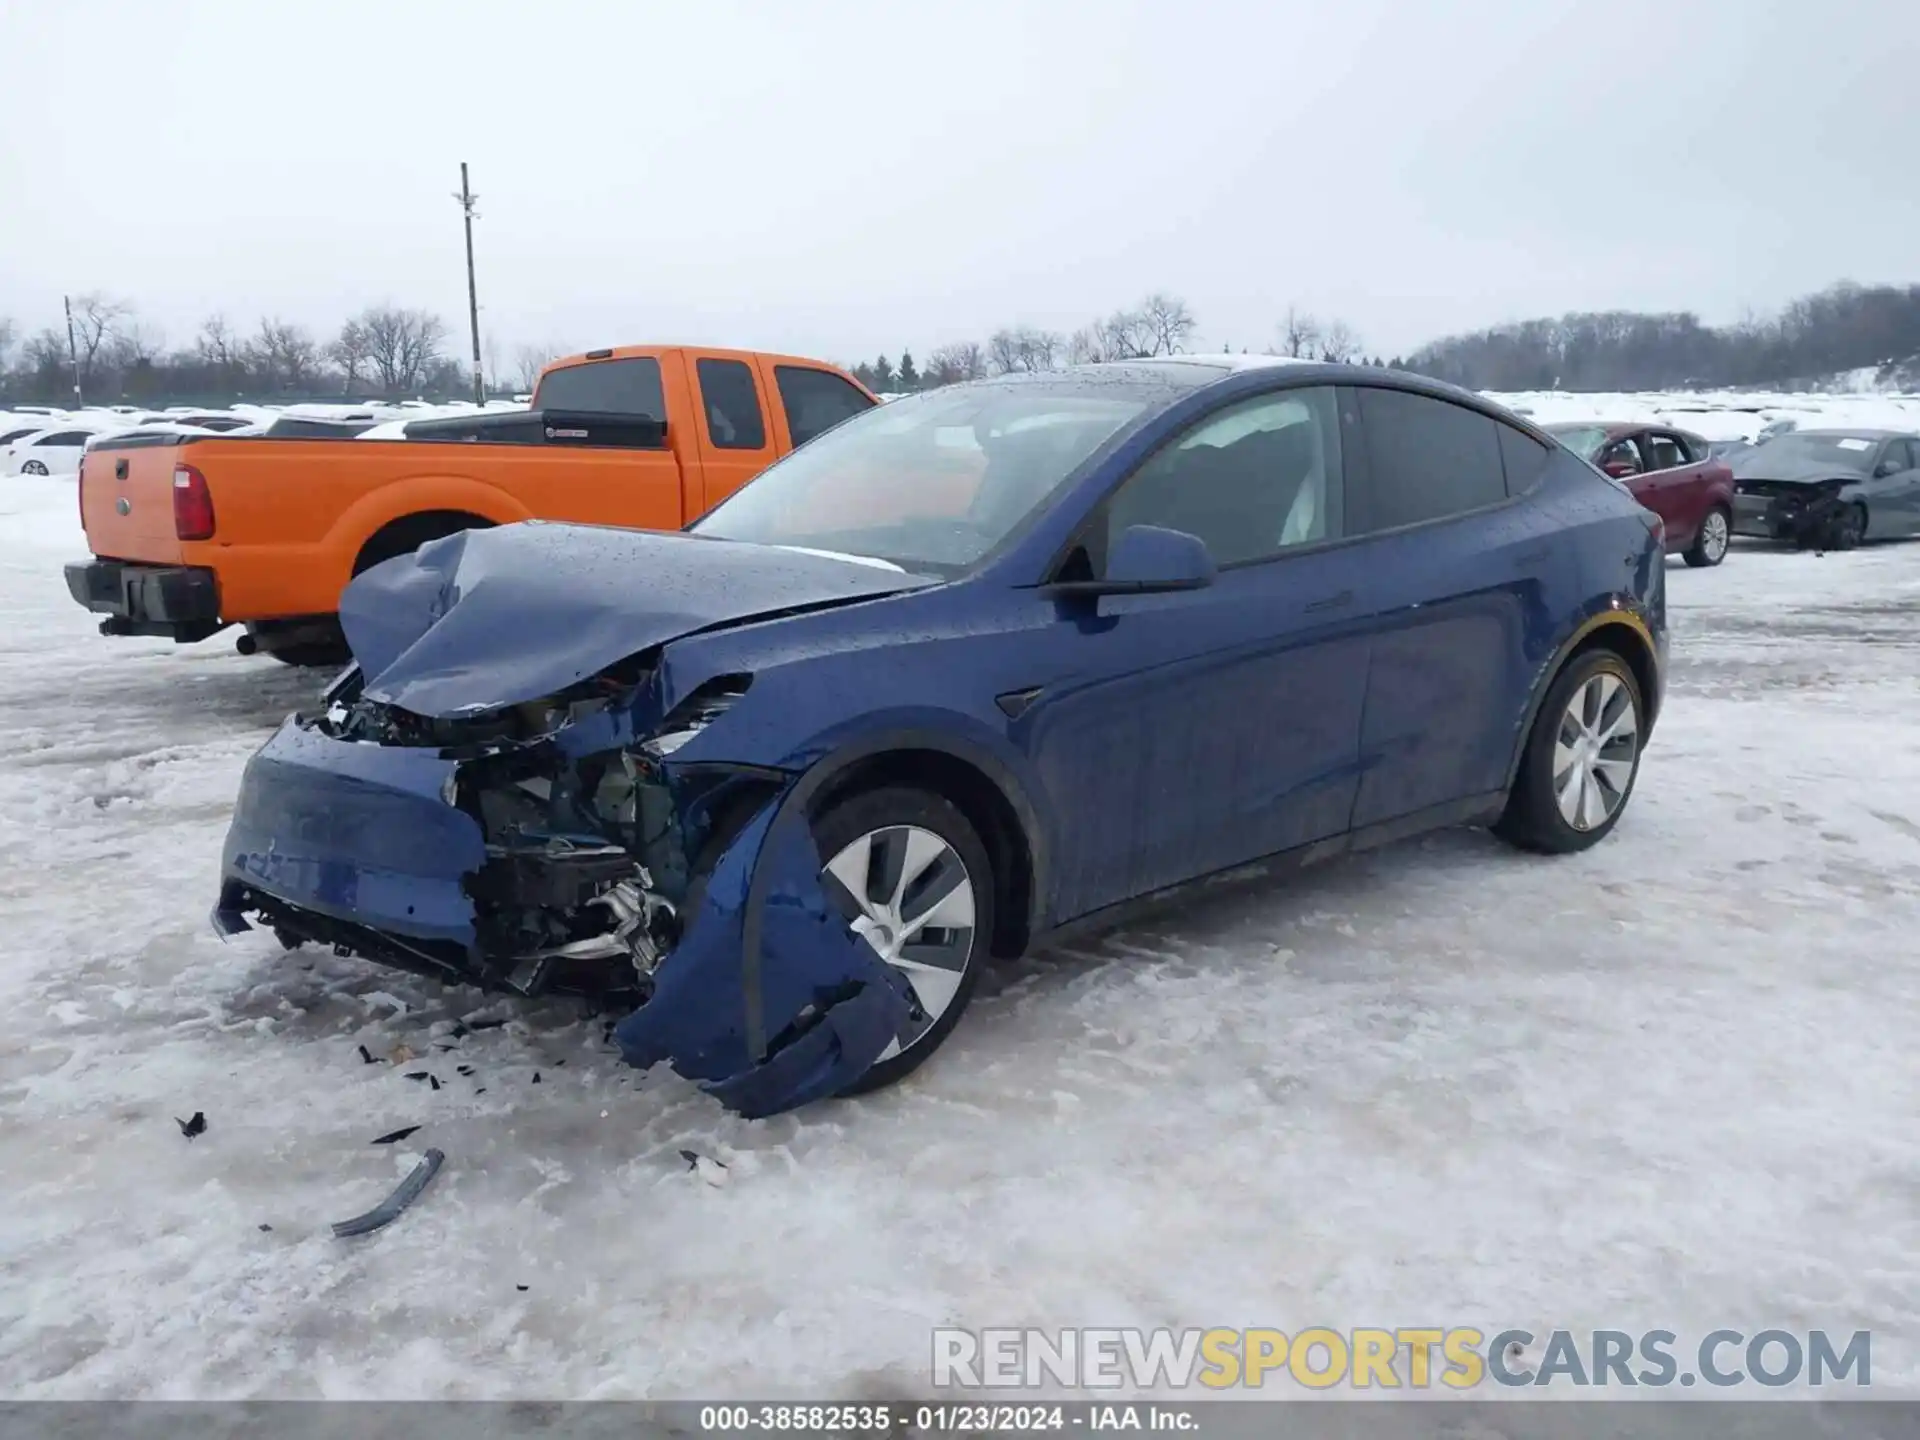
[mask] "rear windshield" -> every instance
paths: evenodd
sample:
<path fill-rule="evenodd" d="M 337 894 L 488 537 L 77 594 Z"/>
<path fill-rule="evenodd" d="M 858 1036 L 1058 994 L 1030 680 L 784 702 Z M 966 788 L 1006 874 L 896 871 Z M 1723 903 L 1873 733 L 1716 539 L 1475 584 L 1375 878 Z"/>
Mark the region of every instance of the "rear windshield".
<path fill-rule="evenodd" d="M 664 424 L 667 418 L 659 362 L 650 356 L 588 362 L 552 370 L 542 377 L 532 401 L 532 408 L 583 411 L 642 416 Z"/>

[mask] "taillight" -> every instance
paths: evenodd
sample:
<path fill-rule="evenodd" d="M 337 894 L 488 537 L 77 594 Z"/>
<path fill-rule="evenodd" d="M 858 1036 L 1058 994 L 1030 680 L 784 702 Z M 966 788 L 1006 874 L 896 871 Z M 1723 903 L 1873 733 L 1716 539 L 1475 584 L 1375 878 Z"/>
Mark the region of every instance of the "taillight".
<path fill-rule="evenodd" d="M 178 465 L 174 471 L 172 495 L 176 538 L 195 541 L 212 539 L 215 529 L 215 517 L 211 494 L 204 477 L 197 469 L 189 465 Z"/>

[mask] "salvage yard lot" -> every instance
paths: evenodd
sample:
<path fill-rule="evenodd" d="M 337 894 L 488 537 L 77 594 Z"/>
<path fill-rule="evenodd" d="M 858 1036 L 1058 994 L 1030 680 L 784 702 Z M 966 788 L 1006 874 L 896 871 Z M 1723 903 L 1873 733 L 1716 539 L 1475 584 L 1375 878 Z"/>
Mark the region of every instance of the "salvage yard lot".
<path fill-rule="evenodd" d="M 223 945 L 206 925 L 228 809 L 245 758 L 317 681 L 230 647 L 102 640 L 64 591 L 58 565 L 83 553 L 70 482 L 19 480 L 0 493 L 0 1049 L 0 1393 L 10 1397 L 914 1395 L 925 1388 L 932 1325 L 1404 1326 L 1872 1329 L 1875 1388 L 1920 1389 L 1920 1074 L 1920 543 L 1822 557 L 1741 545 L 1717 571 L 1669 570 L 1674 641 L 1670 695 L 1618 834 L 1591 852 L 1554 861 L 1519 855 L 1477 833 L 1448 834 L 1253 888 L 1001 974 L 942 1053 L 895 1091 L 746 1122 L 671 1075 L 630 1072 L 576 1007 L 499 1001 L 248 935 Z M 429 1144 L 449 1157 L 435 1186 L 390 1231 L 348 1242 L 328 1228 L 383 1196 Z M 683 1150 L 721 1161 L 723 1185 L 689 1169 Z M 199 1110 L 208 1130 L 188 1140 L 175 1123 Z M 367 1142 L 410 1124 L 422 1129 L 389 1148 Z"/>

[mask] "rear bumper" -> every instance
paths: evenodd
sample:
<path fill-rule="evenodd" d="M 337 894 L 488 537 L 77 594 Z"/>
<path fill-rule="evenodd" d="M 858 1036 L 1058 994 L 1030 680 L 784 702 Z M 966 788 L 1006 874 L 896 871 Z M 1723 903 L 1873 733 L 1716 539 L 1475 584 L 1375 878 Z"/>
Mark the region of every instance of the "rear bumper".
<path fill-rule="evenodd" d="M 218 579 L 213 570 L 197 567 L 151 565 L 111 560 L 96 560 L 65 565 L 66 582 L 75 601 L 90 611 L 103 616 L 102 634 L 164 636 L 183 642 L 202 640 L 222 628 Z"/>

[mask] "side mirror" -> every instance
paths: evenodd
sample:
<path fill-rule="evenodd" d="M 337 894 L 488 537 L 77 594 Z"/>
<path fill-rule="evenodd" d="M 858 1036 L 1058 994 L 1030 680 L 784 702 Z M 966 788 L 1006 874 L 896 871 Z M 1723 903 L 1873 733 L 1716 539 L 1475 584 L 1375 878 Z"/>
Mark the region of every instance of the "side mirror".
<path fill-rule="evenodd" d="M 1052 594 L 1088 596 L 1177 592 L 1205 588 L 1213 583 L 1217 570 L 1204 542 L 1192 534 L 1155 526 L 1139 525 L 1127 528 L 1111 548 L 1104 577 L 1092 580 L 1059 582 L 1047 587 Z"/>
<path fill-rule="evenodd" d="M 1899 473 L 1902 467 L 1897 460 L 1887 460 L 1880 463 L 1873 472 L 1875 478 L 1884 478 Z"/>

